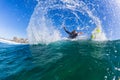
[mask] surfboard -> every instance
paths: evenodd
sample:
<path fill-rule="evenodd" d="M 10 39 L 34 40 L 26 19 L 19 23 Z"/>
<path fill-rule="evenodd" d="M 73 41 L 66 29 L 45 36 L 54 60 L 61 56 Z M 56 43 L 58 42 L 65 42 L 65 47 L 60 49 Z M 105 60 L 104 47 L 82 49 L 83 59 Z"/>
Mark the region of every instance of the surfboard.
<path fill-rule="evenodd" d="M 91 40 L 99 41 L 103 41 L 107 40 L 106 36 L 101 27 L 97 26 L 92 32 L 91 36 Z"/>

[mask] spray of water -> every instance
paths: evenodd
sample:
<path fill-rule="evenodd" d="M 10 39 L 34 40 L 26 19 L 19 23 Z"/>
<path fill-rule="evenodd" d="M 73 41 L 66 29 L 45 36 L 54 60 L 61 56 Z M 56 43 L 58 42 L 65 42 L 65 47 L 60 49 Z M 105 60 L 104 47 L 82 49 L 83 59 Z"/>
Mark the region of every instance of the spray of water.
<path fill-rule="evenodd" d="M 81 15 L 86 15 L 86 14 L 90 17 L 92 21 L 97 27 L 98 28 L 100 29 L 99 36 L 101 36 L 101 38 L 97 37 L 95 37 L 99 34 L 95 33 L 96 29 L 92 32 L 92 36 L 94 36 L 93 41 L 94 39 L 97 40 L 105 40 L 106 38 L 104 32 L 103 33 L 101 23 L 99 19 L 99 18 L 93 15 L 92 11 L 90 11 L 86 4 L 82 1 L 78 0 L 58 0 L 60 1 L 56 0 L 37 0 L 38 2 L 38 4 L 37 4 L 31 17 L 27 31 L 28 31 L 28 37 L 30 44 L 47 43 L 53 42 L 61 39 L 62 34 L 59 29 L 61 28 L 57 28 L 53 23 L 55 23 L 50 19 L 48 15 L 50 11 L 55 10 L 69 10 L 72 15 L 74 15 L 75 22 L 79 25 L 79 22 L 83 22 L 82 21 L 78 13 L 83 14 Z M 73 17 L 67 17 L 67 19 L 64 15 L 58 14 L 62 19 L 61 21 L 61 25 L 66 22 L 64 21 L 68 19 L 73 19 Z M 51 14 L 54 15 L 58 15 L 56 14 Z M 76 28 L 79 29 L 79 27 Z M 104 38 L 104 39 L 102 38 L 103 36 Z"/>

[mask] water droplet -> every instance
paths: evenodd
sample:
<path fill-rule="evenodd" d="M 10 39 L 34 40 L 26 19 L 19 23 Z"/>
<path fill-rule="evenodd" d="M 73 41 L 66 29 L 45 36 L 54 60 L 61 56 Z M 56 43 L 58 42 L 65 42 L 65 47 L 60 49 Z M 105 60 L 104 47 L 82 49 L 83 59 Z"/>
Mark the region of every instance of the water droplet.
<path fill-rule="evenodd" d="M 116 53 L 117 53 L 117 50 L 113 51 Z"/>

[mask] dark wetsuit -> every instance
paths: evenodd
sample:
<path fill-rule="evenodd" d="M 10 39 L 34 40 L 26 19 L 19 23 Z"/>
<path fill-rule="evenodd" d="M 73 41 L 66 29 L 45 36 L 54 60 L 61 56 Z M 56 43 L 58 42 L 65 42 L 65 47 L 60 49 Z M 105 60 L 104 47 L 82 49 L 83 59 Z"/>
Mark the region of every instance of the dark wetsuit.
<path fill-rule="evenodd" d="M 66 32 L 67 33 L 69 34 L 69 38 L 73 39 L 77 37 L 78 35 L 78 33 L 76 32 L 72 32 L 74 31 L 70 32 L 65 29 L 67 28 L 64 27 L 64 29 Z"/>
<path fill-rule="evenodd" d="M 72 39 L 77 37 L 78 35 L 78 33 L 73 33 L 75 34 L 69 34 L 69 38 L 71 38 Z"/>

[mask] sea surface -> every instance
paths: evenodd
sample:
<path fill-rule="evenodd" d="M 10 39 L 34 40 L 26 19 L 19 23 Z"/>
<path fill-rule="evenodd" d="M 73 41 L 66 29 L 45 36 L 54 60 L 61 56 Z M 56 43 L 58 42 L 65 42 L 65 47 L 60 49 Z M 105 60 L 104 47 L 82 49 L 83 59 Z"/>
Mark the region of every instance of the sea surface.
<path fill-rule="evenodd" d="M 120 76 L 120 40 L 112 41 L 98 42 L 86 40 L 87 41 L 80 41 L 78 40 L 74 41 L 66 40 L 62 40 L 64 41 L 59 41 L 48 44 L 28 45 L 12 45 L 8 44 L 0 43 L 0 80 L 119 80 Z"/>

